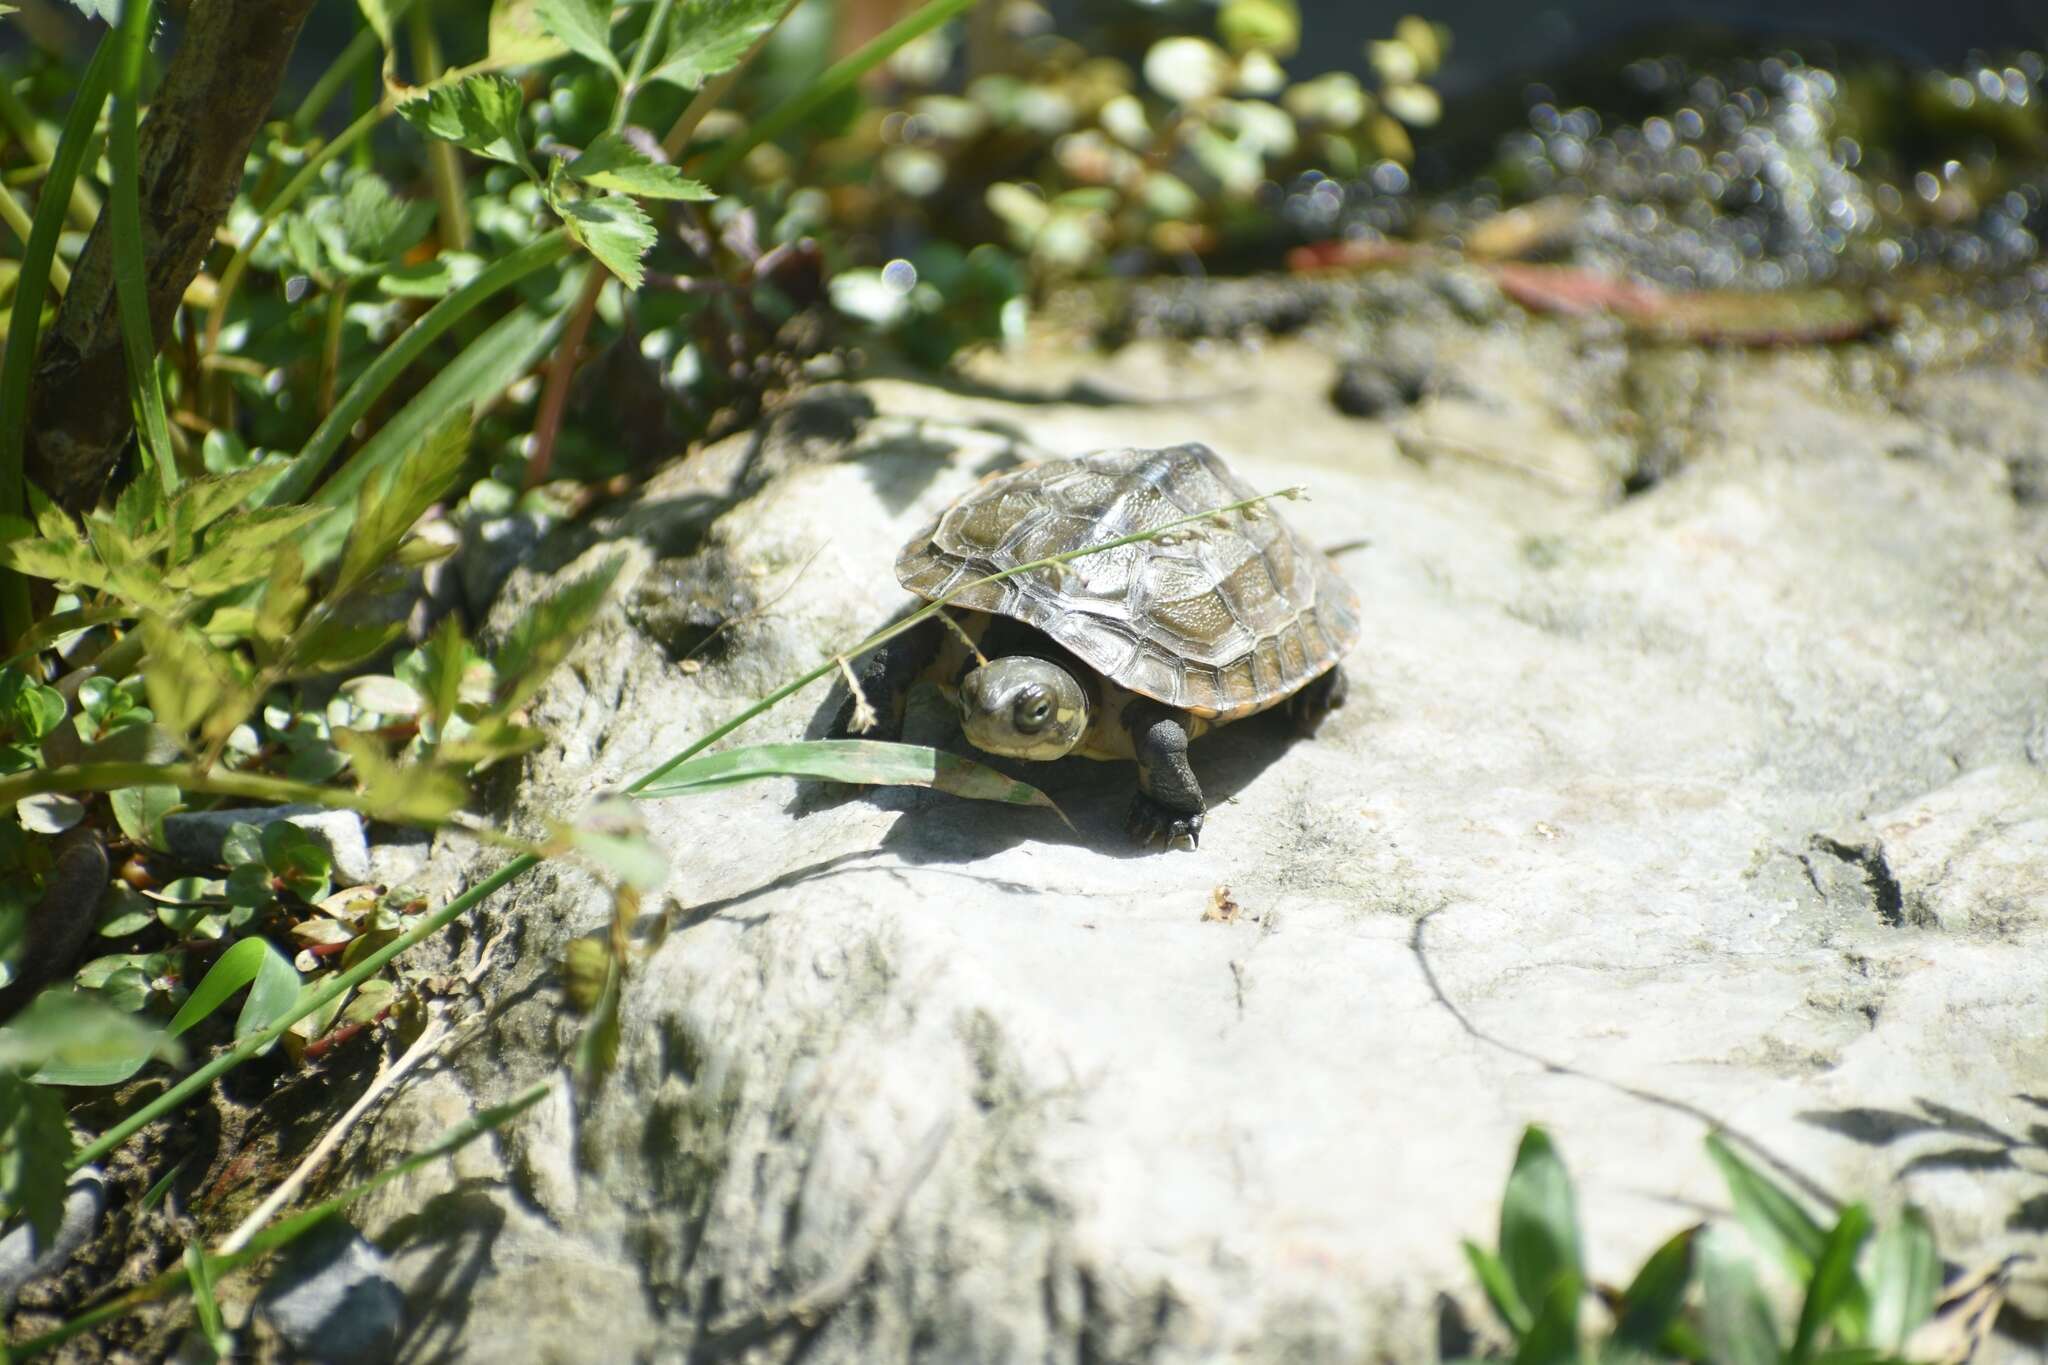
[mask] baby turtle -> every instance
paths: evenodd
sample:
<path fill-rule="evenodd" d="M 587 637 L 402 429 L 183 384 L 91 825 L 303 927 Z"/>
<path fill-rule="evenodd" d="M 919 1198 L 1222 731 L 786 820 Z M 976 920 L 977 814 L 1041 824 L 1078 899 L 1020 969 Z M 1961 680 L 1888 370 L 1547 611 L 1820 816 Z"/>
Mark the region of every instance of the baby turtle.
<path fill-rule="evenodd" d="M 967 738 L 983 751 L 1045 761 L 1073 753 L 1097 759 L 1136 759 L 1139 783 L 1126 824 L 1139 843 L 1197 841 L 1206 806 L 1187 757 L 1188 741 L 1217 726 L 1287 703 L 1306 733 L 1343 700 L 1341 660 L 1359 638 L 1359 599 L 1325 555 L 1300 539 L 1267 503 L 1258 503 L 1172 532 L 960 592 L 948 609 L 960 631 L 935 618 L 889 642 L 863 668 L 862 691 L 878 717 L 869 737 L 899 738 L 910 686 L 921 679 L 937 683 L 958 706 Z M 1030 465 L 990 477 L 963 496 L 905 547 L 896 564 L 902 585 L 935 601 L 988 574 L 1167 524 L 1255 496 L 1206 445 L 1188 444 L 1165 449 L 1123 449 Z M 855 701 L 849 696 L 834 731 L 849 734 Z"/>

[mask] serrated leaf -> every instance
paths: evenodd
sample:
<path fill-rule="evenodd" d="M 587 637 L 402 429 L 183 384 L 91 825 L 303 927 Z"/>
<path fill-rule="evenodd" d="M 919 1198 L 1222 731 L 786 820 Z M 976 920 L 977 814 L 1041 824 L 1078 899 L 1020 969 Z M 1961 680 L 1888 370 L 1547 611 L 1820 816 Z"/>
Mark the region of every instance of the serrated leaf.
<path fill-rule="evenodd" d="M 537 13 L 536 0 L 493 0 L 488 25 L 488 56 L 493 65 L 503 68 L 537 64 L 561 56 L 568 50 L 565 44 L 548 34 Z"/>
<path fill-rule="evenodd" d="M 616 79 L 623 80 L 624 72 L 610 46 L 610 5 L 607 0 L 538 0 L 537 13 L 549 32 L 577 53 L 605 67 Z"/>
<path fill-rule="evenodd" d="M 338 598 L 354 590 L 383 567 L 421 515 L 453 485 L 468 455 L 471 416 L 466 408 L 447 413 L 408 454 L 382 476 L 365 483 L 358 498 L 355 522 L 343 553 L 334 595 Z"/>
<path fill-rule="evenodd" d="M 382 178 L 370 172 L 357 173 L 337 200 L 326 201 L 334 206 L 317 224 L 330 258 L 348 275 L 357 276 L 372 272 L 397 259 L 424 236 L 436 213 L 432 203 L 399 198 Z"/>
<path fill-rule="evenodd" d="M 596 187 L 642 197 L 673 200 L 708 200 L 715 197 L 705 184 L 684 177 L 676 167 L 656 163 L 620 134 L 608 132 L 597 136 L 567 168 L 568 175 Z"/>
<path fill-rule="evenodd" d="M 638 290 L 644 279 L 643 257 L 656 241 L 655 227 L 636 201 L 625 194 L 607 193 L 596 197 L 555 204 L 572 236 L 629 289 Z"/>
<path fill-rule="evenodd" d="M 477 154 L 532 172 L 519 131 L 519 118 L 524 102 L 519 86 L 505 76 L 493 74 L 471 76 L 456 84 L 436 85 L 399 106 L 399 113 L 426 135 L 455 143 Z"/>
<path fill-rule="evenodd" d="M 604 560 L 595 570 L 571 581 L 520 617 L 493 660 L 500 678 L 499 709 L 516 710 L 538 690 L 553 667 L 564 658 L 598 611 L 625 560 L 615 555 Z"/>
<path fill-rule="evenodd" d="M 154 617 L 145 620 L 142 626 L 149 664 L 143 674 L 156 720 L 173 736 L 182 736 L 198 728 L 207 741 L 223 737 L 244 719 L 256 700 L 238 678 L 227 656 L 212 646 L 195 628 L 169 625 Z"/>
<path fill-rule="evenodd" d="M 168 513 L 173 533 L 172 558 L 175 563 L 190 558 L 198 534 L 259 494 L 276 476 L 276 469 L 259 464 L 227 474 L 194 480 L 183 486 L 170 502 Z"/>
<path fill-rule="evenodd" d="M 288 541 L 278 547 L 272 558 L 268 580 L 257 606 L 251 628 L 260 660 L 267 664 L 278 658 L 303 616 L 310 597 L 310 588 L 306 585 L 303 559 L 297 543 Z"/>
<path fill-rule="evenodd" d="M 207 534 L 205 550 L 188 563 L 172 569 L 164 578 L 167 588 L 210 597 L 270 577 L 277 563 L 277 546 L 290 540 L 325 513 L 324 509 L 302 506 L 256 509 L 220 522 Z"/>
<path fill-rule="evenodd" d="M 61 1226 L 70 1161 L 74 1150 L 62 1101 L 55 1092 L 9 1073 L 0 1073 L 0 1200 L 22 1211 L 33 1229 L 38 1247 L 49 1247 Z"/>
<path fill-rule="evenodd" d="M 261 937 L 244 938 L 226 950 L 194 989 L 167 1027 L 169 1035 L 175 1038 L 217 1010 L 230 997 L 247 986 L 250 991 L 237 1022 L 234 1036 L 239 1039 L 268 1028 L 289 1013 L 298 1000 L 301 984 L 299 974 L 277 949 Z"/>
<path fill-rule="evenodd" d="M 668 42 L 658 63 L 647 73 L 647 80 L 669 82 L 694 91 L 708 79 L 738 66 L 755 44 L 773 28 L 794 0 L 684 0 L 671 14 Z"/>
<path fill-rule="evenodd" d="M 428 763 L 393 764 L 379 740 L 358 730 L 336 729 L 332 736 L 335 745 L 347 755 L 360 783 L 362 797 L 370 815 L 395 821 L 438 823 L 459 809 L 468 796 L 467 787 L 458 776 L 442 767 Z"/>
<path fill-rule="evenodd" d="M 98 555 L 82 540 L 59 541 L 46 538 L 13 540 L 0 546 L 0 563 L 22 574 L 104 591 L 109 585 L 108 574 Z"/>

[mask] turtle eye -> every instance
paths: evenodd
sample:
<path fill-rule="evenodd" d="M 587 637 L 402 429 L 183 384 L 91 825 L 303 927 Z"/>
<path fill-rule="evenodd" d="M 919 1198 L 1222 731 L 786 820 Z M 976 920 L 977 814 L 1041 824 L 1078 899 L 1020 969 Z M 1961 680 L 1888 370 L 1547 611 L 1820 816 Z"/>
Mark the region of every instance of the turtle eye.
<path fill-rule="evenodd" d="M 1052 712 L 1052 698 L 1049 691 L 1043 686 L 1034 684 L 1020 692 L 1013 706 L 1012 717 L 1014 726 L 1019 732 L 1034 733 L 1043 729 L 1050 719 Z"/>

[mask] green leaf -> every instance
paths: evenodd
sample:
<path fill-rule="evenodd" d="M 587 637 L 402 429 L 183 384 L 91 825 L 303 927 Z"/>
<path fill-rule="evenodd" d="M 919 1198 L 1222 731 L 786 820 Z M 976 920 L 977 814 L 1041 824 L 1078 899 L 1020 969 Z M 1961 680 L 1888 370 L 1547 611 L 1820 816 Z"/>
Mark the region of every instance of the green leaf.
<path fill-rule="evenodd" d="M 1908 1207 L 1879 1233 L 1874 1250 L 1869 1333 L 1872 1344 L 1887 1351 L 1901 1351 L 1908 1337 L 1933 1314 L 1942 1278 L 1941 1265 L 1929 1224 L 1918 1209 Z"/>
<path fill-rule="evenodd" d="M 220 1307 L 215 1296 L 213 1269 L 202 1241 L 195 1239 L 187 1244 L 182 1258 L 194 1304 L 198 1325 L 215 1359 L 230 1359 L 234 1342 L 225 1327 Z"/>
<path fill-rule="evenodd" d="M 1737 1155 L 1717 1133 L 1705 1139 L 1708 1152 L 1722 1173 L 1736 1211 L 1757 1245 L 1775 1256 L 1787 1272 L 1802 1285 L 1809 1280 L 1826 1241 L 1826 1233 L 1789 1194 Z"/>
<path fill-rule="evenodd" d="M 182 736 L 196 729 L 207 742 L 222 739 L 246 718 L 258 698 L 240 679 L 228 655 L 212 646 L 196 628 L 173 626 L 151 616 L 142 625 L 148 664 L 143 676 L 157 721 L 173 736 Z"/>
<path fill-rule="evenodd" d="M 406 627 L 403 620 L 356 620 L 330 613 L 299 638 L 289 661 L 291 676 L 307 676 L 335 671 L 376 655 L 403 636 Z"/>
<path fill-rule="evenodd" d="M 358 499 L 354 527 L 343 553 L 334 593 L 336 599 L 354 590 L 385 566 L 401 542 L 428 507 L 448 491 L 460 473 L 469 452 L 470 414 L 466 408 L 445 413 L 412 450 L 381 478 L 365 485 Z"/>
<path fill-rule="evenodd" d="M 610 47 L 610 4 L 605 0 L 538 0 L 537 12 L 548 31 L 577 53 L 607 68 L 616 79 L 623 81 L 624 71 Z"/>
<path fill-rule="evenodd" d="M 1514 1358 L 1514 1365 L 1571 1365 L 1578 1357 L 1577 1326 L 1582 1285 L 1578 1274 L 1568 1271 L 1554 1280 L 1547 1290 L 1532 1327 L 1521 1340 Z"/>
<path fill-rule="evenodd" d="M 495 73 L 472 76 L 456 84 L 432 86 L 422 95 L 399 105 L 399 113 L 426 135 L 454 143 L 482 156 L 515 166 L 533 174 L 519 131 L 519 120 L 523 107 L 523 95 L 517 83 Z"/>
<path fill-rule="evenodd" d="M 215 1012 L 230 997 L 247 986 L 249 993 L 235 1027 L 237 1040 L 268 1028 L 291 1012 L 300 996 L 301 978 L 288 960 L 264 938 L 244 938 L 226 950 L 197 985 L 169 1024 L 168 1033 L 175 1038 Z M 280 820 L 265 829 L 288 826 Z"/>
<path fill-rule="evenodd" d="M 1657 1352 L 1672 1324 L 1678 1320 L 1692 1273 L 1693 1244 L 1700 1227 L 1687 1228 L 1666 1241 L 1643 1265 L 1623 1294 L 1613 1335 L 1616 1342 L 1649 1355 Z"/>
<path fill-rule="evenodd" d="M 180 789 L 171 785 L 152 784 L 120 788 L 110 793 L 109 800 L 118 825 L 129 838 L 156 850 L 165 850 L 168 844 L 163 831 L 164 817 L 184 807 L 184 797 Z"/>
<path fill-rule="evenodd" d="M 421 239 L 434 219 L 435 209 L 431 203 L 404 199 L 393 193 L 389 185 L 373 172 L 355 174 L 338 200 L 322 201 L 335 207 L 317 222 L 323 242 L 335 264 L 351 276 L 369 273 L 397 259 Z"/>
<path fill-rule="evenodd" d="M 1503 1197 L 1499 1238 L 1499 1254 L 1523 1304 L 1541 1304 L 1549 1294 L 1552 1284 L 1568 1274 L 1583 1283 L 1575 1203 L 1569 1177 L 1545 1130 L 1532 1125 L 1525 1130 Z"/>
<path fill-rule="evenodd" d="M 471 253 L 444 249 L 428 260 L 387 269 L 378 279 L 378 288 L 388 296 L 403 298 L 441 298 L 475 279 L 483 270 L 483 259 Z"/>
<path fill-rule="evenodd" d="M 275 820 L 263 826 L 260 837 L 264 862 L 273 874 L 302 899 L 315 902 L 327 895 L 330 889 L 332 858 L 326 846 L 307 831 L 287 820 Z"/>
<path fill-rule="evenodd" d="M 173 563 L 190 559 L 199 533 L 255 497 L 275 478 L 278 469 L 260 464 L 226 474 L 188 482 L 171 501 L 168 510 L 173 531 L 172 550 Z"/>
<path fill-rule="evenodd" d="M 1473 1275 L 1479 1279 L 1479 1286 L 1487 1292 L 1487 1300 L 1508 1330 L 1519 1339 L 1527 1334 L 1534 1319 L 1516 1288 L 1516 1281 L 1507 1278 L 1507 1268 L 1495 1254 L 1477 1242 L 1467 1241 L 1464 1245 L 1464 1259 L 1473 1266 Z"/>
<path fill-rule="evenodd" d="M 567 168 L 569 175 L 592 186 L 642 197 L 673 200 L 707 200 L 715 197 L 703 183 L 683 177 L 674 166 L 658 164 L 617 133 L 599 134 Z"/>
<path fill-rule="evenodd" d="M 658 63 L 647 74 L 646 80 L 669 82 L 694 91 L 708 79 L 736 67 L 759 40 L 770 31 L 795 0 L 686 0 L 676 6 L 670 21 L 668 43 Z"/>
<path fill-rule="evenodd" d="M 62 1101 L 54 1091 L 8 1072 L 0 1072 L 0 1200 L 24 1213 L 33 1229 L 38 1247 L 49 1247 L 61 1224 L 71 1158 L 74 1151 Z"/>
<path fill-rule="evenodd" d="M 181 1050 L 157 1028 L 135 1016 L 64 986 L 44 991 L 0 1031 L 0 1070 L 31 1073 L 43 1084 L 106 1085 L 126 1079 L 154 1056 L 176 1061 Z"/>
<path fill-rule="evenodd" d="M 643 257 L 657 239 L 653 224 L 635 200 L 624 194 L 606 193 L 601 196 L 556 204 L 572 237 L 584 246 L 629 289 L 638 290 L 644 280 Z"/>
<path fill-rule="evenodd" d="M 488 24 L 488 56 L 493 65 L 503 68 L 538 64 L 563 55 L 567 50 L 566 45 L 547 34 L 538 14 L 536 0 L 493 0 Z"/>
<path fill-rule="evenodd" d="M 1823 1326 L 1839 1311 L 1847 1307 L 1858 1284 L 1855 1269 L 1856 1257 L 1870 1224 L 1869 1212 L 1862 1204 L 1851 1204 L 1843 1210 L 1824 1244 L 1802 1306 L 1789 1359 L 1793 1365 L 1808 1365 Z"/>
<path fill-rule="evenodd" d="M 357 0 L 359 9 L 366 23 L 377 36 L 384 49 L 388 51 L 393 48 L 394 21 L 386 0 Z"/>
<path fill-rule="evenodd" d="M 10 734 L 24 740 L 39 740 L 57 728 L 67 714 L 67 706 L 63 693 L 36 682 L 21 670 L 0 669 L 0 733 Z"/>
<path fill-rule="evenodd" d="M 1700 1240 L 1703 1293 L 1703 1327 L 1709 1358 L 1717 1365 L 1780 1365 L 1779 1345 L 1768 1302 L 1763 1295 L 1743 1248 L 1723 1229 L 1709 1229 Z"/>
<path fill-rule="evenodd" d="M 601 562 L 595 570 L 571 581 L 519 618 L 493 660 L 500 678 L 499 709 L 510 710 L 524 704 L 541 686 L 549 672 L 564 658 L 598 611 L 623 563 L 623 557 L 614 555 Z"/>
<path fill-rule="evenodd" d="M 853 739 L 761 744 L 699 755 L 674 768 L 635 794 L 643 798 L 689 795 L 740 782 L 776 777 L 820 779 L 859 784 L 925 786 L 964 798 L 1046 808 L 1060 815 L 1057 806 L 1042 792 L 972 760 L 924 746 Z"/>
<path fill-rule="evenodd" d="M 0 546 L 0 563 L 22 574 L 98 590 L 106 589 L 110 584 L 107 571 L 92 547 L 81 540 L 58 541 L 46 539 L 17 539 Z"/>
<path fill-rule="evenodd" d="M 325 514 L 324 509 L 300 506 L 259 509 L 239 514 L 217 525 L 208 533 L 206 550 L 184 566 L 172 569 L 163 580 L 170 589 L 209 597 L 270 577 L 278 560 L 279 545 L 292 539 Z"/>
<path fill-rule="evenodd" d="M 401 765 L 392 763 L 377 738 L 354 730 L 336 729 L 331 736 L 336 747 L 346 753 L 361 785 L 361 793 L 369 814 L 392 821 L 439 823 L 461 807 L 469 792 L 460 777 L 443 767 L 419 763 Z"/>

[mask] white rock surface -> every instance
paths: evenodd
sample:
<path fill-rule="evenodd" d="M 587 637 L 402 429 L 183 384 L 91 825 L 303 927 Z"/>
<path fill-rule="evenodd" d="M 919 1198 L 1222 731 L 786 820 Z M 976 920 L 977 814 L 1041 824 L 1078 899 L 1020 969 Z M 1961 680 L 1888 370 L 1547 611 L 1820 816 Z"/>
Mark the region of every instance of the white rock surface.
<path fill-rule="evenodd" d="M 1195 746 L 1213 807 L 1199 852 L 1138 855 L 1122 839 L 1129 770 L 1074 760 L 1031 772 L 1075 820 L 903 791 L 837 802 L 779 781 L 644 808 L 673 863 L 677 926 L 635 969 L 618 1071 L 585 1111 L 543 1106 L 499 1142 L 387 1189 L 358 1210 L 410 1289 L 421 1350 L 468 1359 L 667 1359 L 859 1260 L 863 1228 L 904 1200 L 864 1282 L 812 1332 L 771 1335 L 751 1359 L 967 1361 L 1426 1360 L 1465 1323 L 1489 1332 L 1458 1238 L 1491 1239 L 1503 1180 L 1522 1125 L 1547 1124 L 1577 1177 L 1593 1274 L 1621 1282 L 1657 1242 L 1726 1201 L 1700 1139 L 1722 1125 L 1828 1196 L 1925 1204 L 1954 1263 L 2037 1247 L 2048 1218 L 2048 906 L 2040 732 L 2048 707 L 2048 521 L 2015 493 L 1969 389 L 1912 412 L 1842 388 L 1827 356 L 1721 357 L 1686 469 L 1634 499 L 1616 498 L 1608 367 L 1578 362 L 1563 330 L 1518 349 L 1484 341 L 1455 401 L 1461 440 L 1500 391 L 1498 446 L 1547 389 L 1543 464 L 1571 481 L 1437 449 L 1404 456 L 1392 425 L 1342 418 L 1323 402 L 1332 367 L 1308 349 L 1040 359 L 1031 402 L 891 382 L 813 393 L 771 423 L 657 479 L 569 572 L 623 546 L 625 597 L 535 707 L 553 736 L 517 796 L 522 816 L 571 813 L 903 606 L 889 568 L 898 544 L 980 474 L 1036 452 L 1207 440 L 1259 487 L 1311 486 L 1284 514 L 1341 555 L 1366 604 L 1350 702 L 1311 743 L 1252 720 Z M 360 1160 L 381 1163 L 561 1064 L 575 1032 L 551 965 L 565 941 L 607 923 L 610 905 L 594 877 L 553 864 L 486 905 L 472 933 L 505 934 L 491 1029 L 394 1105 Z M 819 688 L 749 727 L 744 740 L 815 734 L 829 708 Z M 657 609 L 685 598 L 738 619 L 708 643 Z M 1061 402 L 1059 385 L 1083 375 L 1132 402 Z M 498 611 L 508 621 L 544 586 L 522 571 Z M 931 1173 L 900 1189 L 927 1137 L 944 1133 Z M 2048 1306 L 2037 1268 L 2013 1292 L 2037 1318 Z M 685 672 L 635 622 L 698 654 Z M 1220 886 L 1242 907 L 1233 920 L 1203 918 Z M 928 706 L 910 737 L 946 735 Z M 2036 1358 L 2008 1340 L 1989 1359 Z"/>

